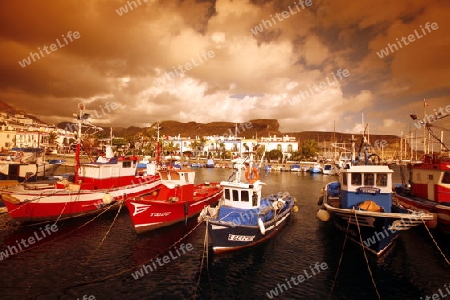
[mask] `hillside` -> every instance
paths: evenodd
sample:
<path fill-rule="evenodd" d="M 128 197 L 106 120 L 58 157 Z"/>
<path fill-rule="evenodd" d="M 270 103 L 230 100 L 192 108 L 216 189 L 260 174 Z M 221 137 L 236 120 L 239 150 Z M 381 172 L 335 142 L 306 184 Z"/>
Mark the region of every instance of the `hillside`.
<path fill-rule="evenodd" d="M 321 142 L 326 141 L 331 141 L 335 138 L 338 143 L 349 142 L 351 139 L 351 134 L 346 133 L 332 132 L 309 131 L 287 132 L 281 132 L 278 120 L 274 119 L 254 119 L 247 122 L 237 124 L 237 134 L 241 137 L 249 138 L 287 135 L 296 137 L 300 143 L 303 141 L 311 139 Z M 180 134 L 181 136 L 194 138 L 197 136 L 220 135 L 218 136 L 229 135 L 234 135 L 236 128 L 236 123 L 230 122 L 221 122 L 199 123 L 192 121 L 187 123 L 170 120 L 160 121 L 161 130 L 160 134 L 168 136 L 176 136 Z M 129 128 L 119 127 L 113 128 L 113 135 L 117 137 L 122 137 L 139 136 L 150 128 L 142 128 L 134 126 L 127 127 Z M 8 104 L 0 100 L 0 112 L 5 112 L 9 114 L 21 114 L 38 122 L 46 124 L 36 117 L 26 112 L 19 110 Z M 385 140 L 390 146 L 399 141 L 399 137 L 394 135 L 372 135 L 370 139 L 372 143 L 377 140 Z M 58 128 L 65 129 L 70 122 L 62 122 L 57 125 Z M 109 128 L 104 127 L 104 133 L 109 133 Z M 360 134 L 355 133 L 354 136 L 358 141 Z"/>
<path fill-rule="evenodd" d="M 329 142 L 335 140 L 339 143 L 349 143 L 352 137 L 349 133 L 313 131 L 280 132 L 278 120 L 273 119 L 256 119 L 248 121 L 252 125 L 245 123 L 237 123 L 237 130 L 238 136 L 248 138 L 275 136 L 280 137 L 286 135 L 296 137 L 300 144 L 306 140 L 315 140 L 320 143 L 325 141 Z M 231 122 L 214 122 L 208 123 L 186 122 L 187 123 L 169 120 L 160 122 L 161 131 L 160 132 L 161 136 L 175 136 L 180 135 L 184 137 L 189 137 L 194 138 L 197 136 L 220 135 L 219 136 L 234 134 L 235 130 L 236 124 Z M 120 137 L 141 136 L 148 128 L 142 128 L 134 126 L 127 127 L 129 128 L 117 127 L 113 128 L 113 136 Z M 392 145 L 399 142 L 399 137 L 394 135 L 371 135 L 370 140 L 372 144 L 377 140 L 381 141 L 385 140 L 387 144 Z M 68 122 L 62 122 L 57 125 L 58 128 L 66 128 Z M 360 133 L 354 133 L 354 137 L 358 142 L 360 138 Z M 109 133 L 109 128 L 104 127 L 104 133 Z"/>
<path fill-rule="evenodd" d="M 6 103 L 0 99 L 0 112 L 4 112 L 9 114 L 12 115 L 20 114 L 25 116 L 26 117 L 34 120 L 39 123 L 43 124 L 47 124 L 38 118 L 24 111 L 16 109 L 16 108 Z"/>
<path fill-rule="evenodd" d="M 287 132 L 283 134 L 293 136 L 297 138 L 300 143 L 305 140 L 315 140 L 319 143 L 325 141 L 332 141 L 334 140 L 338 143 L 349 143 L 352 138 L 352 134 L 336 132 L 336 133 L 331 132 L 309 131 L 304 131 L 300 132 Z M 399 142 L 399 137 L 394 135 L 380 135 L 376 134 L 370 136 L 370 141 L 372 145 L 377 140 L 381 141 L 385 140 L 387 144 L 392 145 Z M 356 132 L 353 136 L 359 144 L 361 134 Z"/>

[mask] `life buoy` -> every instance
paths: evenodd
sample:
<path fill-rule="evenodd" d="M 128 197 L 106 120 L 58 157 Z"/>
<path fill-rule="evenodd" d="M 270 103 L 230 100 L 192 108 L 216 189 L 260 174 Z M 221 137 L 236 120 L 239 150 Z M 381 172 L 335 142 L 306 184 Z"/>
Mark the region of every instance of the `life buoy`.
<path fill-rule="evenodd" d="M 248 167 L 246 170 L 245 175 L 246 179 L 251 183 L 252 183 L 256 182 L 259 178 L 258 169 L 256 168 L 252 168 Z"/>

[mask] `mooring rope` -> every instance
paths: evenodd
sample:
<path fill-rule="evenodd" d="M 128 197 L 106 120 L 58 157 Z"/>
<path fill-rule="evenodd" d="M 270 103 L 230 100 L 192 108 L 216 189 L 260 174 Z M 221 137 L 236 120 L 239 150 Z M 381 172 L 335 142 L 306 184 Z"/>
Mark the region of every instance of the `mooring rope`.
<path fill-rule="evenodd" d="M 124 202 L 122 201 L 120 201 L 120 205 L 116 214 L 107 231 L 104 236 L 91 255 L 87 260 L 86 263 L 89 263 L 91 259 L 102 245 L 110 232 L 116 220 L 119 215 Z"/>
<path fill-rule="evenodd" d="M 424 220 L 423 219 L 421 215 L 421 219 L 428 233 L 436 247 L 444 259 L 446 263 L 450 266 L 450 262 L 449 261 L 441 249 L 436 241 L 432 235 L 430 231 L 426 225 Z"/>
<path fill-rule="evenodd" d="M 107 207 L 102 211 L 90 220 L 89 220 L 83 224 L 71 231 L 67 233 L 60 236 L 56 237 L 52 240 L 50 240 L 41 244 L 31 247 L 25 249 L 16 253 L 15 255 L 21 253 L 39 248 L 46 245 L 54 242 L 65 237 L 82 228 L 93 221 L 113 207 L 115 204 Z M 55 224 L 54 222 L 53 226 Z"/>
<path fill-rule="evenodd" d="M 194 299 L 196 299 L 198 289 L 199 289 L 201 278 L 205 257 L 206 256 L 207 271 L 209 276 L 209 267 L 208 248 L 209 243 L 208 240 L 208 218 L 206 218 L 205 221 L 206 223 L 205 236 L 204 240 L 203 245 L 202 257 L 201 262 L 199 274 L 195 291 L 193 298 Z"/>
<path fill-rule="evenodd" d="M 381 297 L 379 293 L 374 279 L 373 276 L 368 260 L 362 239 L 361 233 L 359 225 L 359 222 L 357 216 L 356 211 L 354 208 L 352 209 L 355 215 L 356 222 L 359 234 L 360 241 L 365 259 L 367 266 L 371 279 L 373 285 L 375 289 L 378 299 L 381 299 Z"/>
<path fill-rule="evenodd" d="M 83 286 L 90 284 L 101 282 L 127 273 L 129 273 L 138 268 L 138 267 L 134 266 L 135 267 L 128 268 L 113 274 L 100 278 L 88 281 L 83 282 L 67 287 L 66 287 L 62 289 L 66 289 L 73 288 Z M 142 266 L 164 253 L 168 251 L 167 250 L 172 248 L 183 240 L 188 236 L 199 226 L 204 222 L 199 222 L 196 226 L 187 233 L 185 235 L 175 242 L 164 251 L 161 252 L 149 259 L 141 263 L 139 267 L 143 267 Z"/>
<path fill-rule="evenodd" d="M 338 264 L 333 284 L 328 296 L 328 299 L 331 299 L 331 296 L 334 290 L 335 286 L 336 285 L 340 269 L 340 268 L 344 254 L 344 252 L 346 244 L 348 237 L 351 215 L 349 215 L 349 220 L 348 218 L 347 225 L 346 234 L 343 245 L 340 258 Z"/>

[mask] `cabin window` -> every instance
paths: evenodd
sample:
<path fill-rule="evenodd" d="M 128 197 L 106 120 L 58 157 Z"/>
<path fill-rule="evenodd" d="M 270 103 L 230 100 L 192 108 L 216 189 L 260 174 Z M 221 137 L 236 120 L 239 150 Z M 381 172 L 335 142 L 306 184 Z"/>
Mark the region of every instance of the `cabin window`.
<path fill-rule="evenodd" d="M 256 206 L 257 204 L 258 198 L 258 194 L 254 191 L 253 190 L 252 199 L 252 206 Z"/>
<path fill-rule="evenodd" d="M 241 201 L 244 202 L 249 202 L 249 195 L 248 191 L 241 191 Z"/>
<path fill-rule="evenodd" d="M 347 173 L 343 173 L 342 180 L 342 184 L 345 186 L 347 186 Z"/>
<path fill-rule="evenodd" d="M 429 180 L 433 180 L 433 174 L 428 174 L 428 178 Z"/>
<path fill-rule="evenodd" d="M 445 171 L 442 179 L 442 183 L 446 184 L 450 184 L 450 172 L 448 171 L 446 171 L 446 173 Z"/>
<path fill-rule="evenodd" d="M 232 190 L 233 200 L 234 201 L 239 201 L 239 191 L 237 190 Z"/>
<path fill-rule="evenodd" d="M 130 168 L 131 166 L 131 161 L 124 161 L 122 165 L 123 167 L 124 168 Z"/>
<path fill-rule="evenodd" d="M 369 186 L 373 186 L 374 184 L 374 174 L 372 173 L 365 173 L 364 176 L 364 185 Z"/>
<path fill-rule="evenodd" d="M 379 186 L 383 186 L 383 187 L 387 186 L 387 176 L 388 178 L 387 174 L 377 174 L 376 181 L 376 185 Z"/>
<path fill-rule="evenodd" d="M 351 178 L 351 184 L 354 185 L 361 185 L 362 180 L 361 179 L 361 173 L 352 173 Z"/>
<path fill-rule="evenodd" d="M 229 189 L 225 189 L 224 194 L 225 199 L 230 200 L 231 200 L 230 197 L 230 190 Z"/>

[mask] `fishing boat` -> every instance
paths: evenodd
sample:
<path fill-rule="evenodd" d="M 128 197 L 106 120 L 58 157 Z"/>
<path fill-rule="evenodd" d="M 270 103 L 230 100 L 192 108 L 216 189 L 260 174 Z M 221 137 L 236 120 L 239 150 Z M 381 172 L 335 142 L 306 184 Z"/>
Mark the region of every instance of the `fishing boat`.
<path fill-rule="evenodd" d="M 345 152 L 341 152 L 339 158 L 338 165 L 340 169 L 347 168 L 350 164 L 351 166 L 352 158 L 351 160 L 352 155 L 351 152 L 347 151 Z"/>
<path fill-rule="evenodd" d="M 61 160 L 52 160 L 48 162 L 44 160 L 44 149 L 37 147 L 14 147 L 5 155 L 0 156 L 0 180 L 17 180 L 21 182 L 26 181 L 35 181 L 36 179 L 48 176 L 53 176 L 58 167 L 60 166 L 63 161 Z"/>
<path fill-rule="evenodd" d="M 159 170 L 161 182 L 152 193 L 147 194 L 135 197 L 128 197 L 126 203 L 132 222 L 137 233 L 148 231 L 182 222 L 194 216 L 199 214 L 206 205 L 216 205 L 222 196 L 223 190 L 218 183 L 211 183 L 207 182 L 199 184 L 194 184 L 195 178 L 195 171 L 187 170 Z"/>
<path fill-rule="evenodd" d="M 332 164 L 326 163 L 325 163 L 323 167 L 323 169 L 322 173 L 325 175 L 337 175 L 339 171 L 338 170 L 336 166 Z"/>
<path fill-rule="evenodd" d="M 261 196 L 263 183 L 258 178 L 257 168 L 253 166 L 252 153 L 249 160 L 241 158 L 233 160 L 234 165 L 234 169 L 233 173 L 228 180 L 220 183 L 224 190 L 224 197 L 219 206 L 215 208 L 207 207 L 203 210 L 199 217 L 199 221 L 206 220 L 208 233 L 211 237 L 213 252 L 218 253 L 233 251 L 257 245 L 272 237 L 284 227 L 288 220 L 292 212 L 298 209 L 293 203 L 297 200 L 287 192 L 269 195 L 263 198 Z M 245 172 L 246 181 L 241 181 L 241 177 L 243 168 Z"/>
<path fill-rule="evenodd" d="M 432 229 L 437 227 L 445 233 L 450 234 L 450 157 L 442 157 L 425 155 L 422 163 L 409 165 L 409 186 L 399 186 L 395 188 L 395 201 L 403 207 L 414 210 L 418 212 L 425 212 L 432 213 L 435 217 L 432 222 L 428 222 L 427 226 Z"/>
<path fill-rule="evenodd" d="M 78 135 L 75 159 L 75 171 L 72 180 L 64 179 L 54 183 L 40 184 L 23 184 L 0 188 L 0 194 L 8 210 L 9 215 L 16 220 L 22 222 L 51 221 L 82 216 L 99 212 L 124 199 L 125 195 L 132 196 L 137 196 L 153 191 L 159 184 L 160 179 L 156 172 L 156 168 L 154 164 L 147 165 L 147 175 L 141 177 L 137 171 L 139 158 L 135 156 L 122 157 L 115 157 L 110 146 L 106 150 L 105 156 L 98 157 L 96 161 L 80 165 L 80 155 L 82 138 L 81 129 L 83 125 L 90 126 L 87 122 L 89 115 L 84 113 L 84 104 L 79 104 L 79 115 L 75 114 L 78 121 Z"/>
<path fill-rule="evenodd" d="M 338 181 L 328 183 L 323 190 L 323 195 L 319 200 L 318 204 L 322 206 L 317 215 L 323 222 L 331 218 L 339 229 L 347 233 L 349 238 L 376 255 L 382 255 L 392 244 L 397 237 L 400 231 L 406 230 L 424 223 L 433 219 L 432 215 L 428 213 L 417 213 L 411 210 L 404 209 L 393 204 L 392 193 L 392 178 L 393 170 L 386 166 L 375 164 L 379 159 L 376 154 L 369 154 L 365 146 L 364 161 L 355 160 L 356 155 L 353 162 L 340 172 Z"/>
<path fill-rule="evenodd" d="M 290 166 L 290 171 L 293 172 L 301 172 L 302 170 L 299 164 L 294 164 Z"/>
<path fill-rule="evenodd" d="M 206 166 L 206 168 L 214 168 L 215 166 L 214 160 L 211 158 L 210 157 L 207 161 Z"/>
<path fill-rule="evenodd" d="M 319 163 L 315 163 L 309 170 L 309 171 L 311 174 L 315 174 L 322 173 L 323 172 L 323 168 L 322 167 Z"/>

